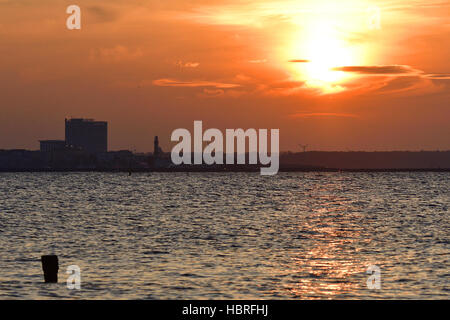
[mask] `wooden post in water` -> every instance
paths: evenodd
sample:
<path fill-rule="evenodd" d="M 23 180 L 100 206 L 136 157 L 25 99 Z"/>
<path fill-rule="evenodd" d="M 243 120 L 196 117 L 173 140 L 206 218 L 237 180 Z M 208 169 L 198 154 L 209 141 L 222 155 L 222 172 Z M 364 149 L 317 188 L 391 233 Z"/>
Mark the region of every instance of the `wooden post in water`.
<path fill-rule="evenodd" d="M 58 272 L 59 268 L 58 261 L 58 257 L 55 255 L 43 255 L 45 256 L 41 256 L 42 267 L 44 274 L 44 279 L 46 283 L 57 283 L 58 281 Z"/>

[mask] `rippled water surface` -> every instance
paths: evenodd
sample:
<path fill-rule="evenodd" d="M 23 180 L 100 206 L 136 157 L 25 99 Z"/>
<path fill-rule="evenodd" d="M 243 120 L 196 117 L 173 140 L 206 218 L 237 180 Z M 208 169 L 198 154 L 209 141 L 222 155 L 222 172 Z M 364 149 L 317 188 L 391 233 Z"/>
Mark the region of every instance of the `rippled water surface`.
<path fill-rule="evenodd" d="M 143 173 L 130 175 L 121 173 L 1 173 L 0 182 L 0 298 L 163 299 L 281 299 L 429 298 L 446 299 L 450 297 L 450 228 L 449 220 L 450 190 L 449 173 L 281 173 L 274 177 L 263 177 L 255 173 Z M 59 284 L 44 284 L 39 256 L 52 253 L 60 257 Z M 66 267 L 77 264 L 81 269 L 81 291 L 66 289 Z M 380 266 L 381 273 L 381 290 L 369 290 L 366 285 L 368 265 Z"/>

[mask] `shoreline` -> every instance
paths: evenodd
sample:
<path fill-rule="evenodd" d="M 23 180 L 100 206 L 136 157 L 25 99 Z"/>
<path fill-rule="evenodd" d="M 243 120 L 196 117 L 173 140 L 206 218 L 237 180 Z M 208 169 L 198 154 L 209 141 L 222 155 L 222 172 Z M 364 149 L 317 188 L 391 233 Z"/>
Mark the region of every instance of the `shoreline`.
<path fill-rule="evenodd" d="M 226 168 L 161 168 L 157 169 L 151 168 L 133 168 L 129 169 L 123 168 L 114 169 L 90 168 L 76 168 L 54 169 L 50 168 L 4 169 L 0 169 L 0 173 L 23 173 L 56 172 L 66 172 L 77 173 L 94 172 L 117 173 L 150 173 L 154 172 L 171 173 L 181 173 L 185 172 L 202 173 L 224 173 L 231 172 L 235 173 L 244 172 L 260 172 L 260 167 L 257 168 L 236 168 L 232 169 Z M 369 173 L 384 172 L 450 172 L 450 168 L 360 168 L 362 169 L 354 168 L 280 168 L 278 172 L 365 172 Z"/>

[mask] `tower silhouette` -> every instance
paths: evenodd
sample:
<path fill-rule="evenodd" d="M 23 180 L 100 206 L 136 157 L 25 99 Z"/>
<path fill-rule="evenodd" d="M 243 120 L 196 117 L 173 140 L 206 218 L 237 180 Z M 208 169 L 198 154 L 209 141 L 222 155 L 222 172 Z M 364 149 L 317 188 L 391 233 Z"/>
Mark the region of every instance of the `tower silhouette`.
<path fill-rule="evenodd" d="M 155 136 L 154 141 L 154 150 L 153 155 L 155 159 L 159 158 L 161 154 L 162 151 L 160 147 L 159 146 L 159 141 L 158 136 Z"/>

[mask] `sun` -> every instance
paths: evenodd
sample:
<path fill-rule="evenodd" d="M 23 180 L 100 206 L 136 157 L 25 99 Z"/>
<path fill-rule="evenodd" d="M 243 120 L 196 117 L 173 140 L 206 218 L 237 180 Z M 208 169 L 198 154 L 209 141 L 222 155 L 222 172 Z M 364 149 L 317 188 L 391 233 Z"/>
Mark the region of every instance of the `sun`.
<path fill-rule="evenodd" d="M 342 83 L 353 76 L 348 73 L 332 70 L 337 67 L 357 65 L 361 62 L 361 53 L 357 47 L 349 43 L 345 36 L 343 29 L 347 22 L 336 21 L 336 19 L 326 17 L 315 17 L 303 23 L 299 31 L 292 38 L 292 44 L 289 48 L 290 56 L 305 62 L 297 63 L 291 63 L 290 67 L 296 78 L 305 81 L 306 86 L 310 87 L 319 88 L 325 93 L 331 93 L 342 91 Z"/>
<path fill-rule="evenodd" d="M 335 67 L 348 65 L 352 65 L 352 52 L 339 37 L 339 36 L 329 23 L 319 22 L 313 26 L 309 36 L 304 43 L 305 49 L 305 54 L 306 58 L 309 62 L 304 66 L 306 70 L 306 75 L 308 80 L 328 82 L 337 82 L 345 77 L 345 73 L 331 70 Z"/>

